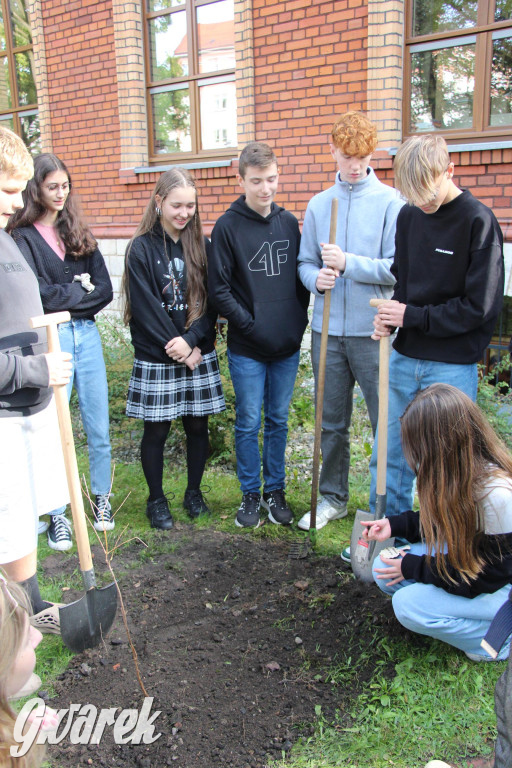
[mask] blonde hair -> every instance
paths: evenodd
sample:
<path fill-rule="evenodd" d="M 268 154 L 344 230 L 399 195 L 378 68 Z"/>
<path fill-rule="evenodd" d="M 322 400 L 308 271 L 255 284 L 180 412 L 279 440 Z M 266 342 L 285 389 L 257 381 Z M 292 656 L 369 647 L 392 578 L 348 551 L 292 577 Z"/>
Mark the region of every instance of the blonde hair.
<path fill-rule="evenodd" d="M 332 142 L 334 146 L 346 155 L 351 157 L 355 156 L 362 157 L 372 154 L 376 147 L 378 142 L 376 126 L 362 113 L 355 111 L 349 111 L 339 118 L 333 126 L 331 133 Z"/>
<path fill-rule="evenodd" d="M 44 750 L 35 744 L 23 757 L 10 757 L 10 747 L 19 745 L 14 739 L 13 732 L 17 716 L 10 705 L 7 695 L 7 685 L 10 673 L 20 649 L 24 643 L 27 630 L 30 605 L 26 593 L 15 583 L 5 581 L 0 570 L 0 727 L 0 768 L 37 768 L 41 763 Z"/>
<path fill-rule="evenodd" d="M 450 163 L 449 151 L 446 142 L 443 137 L 432 134 L 409 137 L 399 148 L 396 154 L 394 163 L 395 185 L 406 200 L 413 204 L 427 204 L 435 193 L 435 181 L 448 167 Z"/>
<path fill-rule="evenodd" d="M 34 168 L 32 158 L 21 138 L 9 129 L 0 126 L 0 172 L 10 177 L 22 178 L 28 180 L 33 176 Z"/>

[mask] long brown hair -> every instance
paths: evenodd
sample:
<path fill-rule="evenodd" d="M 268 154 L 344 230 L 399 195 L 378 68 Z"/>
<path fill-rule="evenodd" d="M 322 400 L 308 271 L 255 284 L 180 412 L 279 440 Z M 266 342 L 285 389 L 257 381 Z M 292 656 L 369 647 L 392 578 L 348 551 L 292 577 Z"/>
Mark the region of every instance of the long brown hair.
<path fill-rule="evenodd" d="M 81 219 L 81 214 L 77 199 L 73 192 L 70 174 L 64 162 L 55 155 L 48 153 L 44 153 L 37 156 L 34 160 L 34 177 L 29 180 L 26 188 L 23 193 L 24 208 L 17 211 L 10 219 L 6 229 L 8 233 L 16 228 L 25 227 L 32 225 L 44 216 L 47 209 L 41 198 L 41 191 L 43 183 L 48 175 L 58 170 L 63 171 L 67 176 L 69 183 L 69 194 L 62 210 L 58 213 L 55 226 L 64 245 L 66 254 L 78 259 L 91 253 L 96 249 L 97 243 L 90 231 Z"/>
<path fill-rule="evenodd" d="M 189 221 L 180 235 L 187 272 L 187 287 L 186 298 L 188 306 L 187 315 L 187 328 L 206 311 L 207 299 L 206 281 L 207 277 L 207 260 L 202 227 L 198 210 L 198 199 L 196 185 L 193 176 L 183 167 L 174 167 L 162 174 L 157 182 L 138 228 L 127 246 L 122 286 L 125 299 L 124 314 L 124 320 L 127 324 L 131 318 L 131 310 L 127 267 L 130 255 L 131 247 L 135 238 L 155 230 L 159 217 L 157 210 L 156 196 L 160 197 L 163 201 L 172 190 L 182 187 L 191 187 L 195 190 L 196 198 L 196 207 L 194 215 Z M 161 230 L 164 246 L 166 234 L 162 225 Z"/>
<path fill-rule="evenodd" d="M 17 656 L 24 643 L 29 620 L 29 604 L 27 596 L 18 585 L 10 581 L 6 583 L 0 573 L 0 731 L 0 768 L 34 768 L 40 765 L 45 750 L 34 744 L 23 757 L 10 757 L 10 746 L 18 747 L 19 743 L 14 740 L 14 728 L 17 715 L 10 705 L 7 694 L 7 686 L 9 674 L 12 670 Z"/>
<path fill-rule="evenodd" d="M 460 390 L 447 384 L 435 384 L 418 393 L 408 406 L 401 420 L 402 445 L 405 458 L 417 476 L 417 490 L 420 503 L 420 524 L 429 557 L 436 548 L 436 564 L 439 572 L 446 581 L 454 581 L 447 572 L 446 561 L 461 574 L 464 581 L 468 582 L 476 578 L 484 566 L 484 561 L 478 551 L 478 544 L 485 530 L 481 504 L 486 485 L 491 477 L 503 478 L 504 483 L 512 482 L 512 460 L 506 447 L 498 437 L 476 404 Z"/>

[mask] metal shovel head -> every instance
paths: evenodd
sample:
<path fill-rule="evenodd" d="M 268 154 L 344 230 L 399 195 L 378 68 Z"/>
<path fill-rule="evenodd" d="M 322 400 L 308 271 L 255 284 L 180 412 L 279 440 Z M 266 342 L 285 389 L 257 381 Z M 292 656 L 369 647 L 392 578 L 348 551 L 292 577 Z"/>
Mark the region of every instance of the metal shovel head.
<path fill-rule="evenodd" d="M 69 649 L 76 653 L 82 652 L 86 649 L 97 646 L 107 634 L 113 623 L 117 608 L 117 590 L 115 583 L 102 588 L 93 587 L 89 590 L 79 599 L 59 609 L 62 641 Z"/>
<path fill-rule="evenodd" d="M 375 557 L 386 547 L 394 545 L 394 537 L 383 542 L 369 542 L 361 537 L 363 529 L 360 521 L 372 521 L 376 519 L 375 515 L 367 511 L 357 510 L 356 513 L 352 530 L 350 548 L 351 564 L 353 572 L 357 578 L 366 583 L 373 583 L 372 567 Z"/>

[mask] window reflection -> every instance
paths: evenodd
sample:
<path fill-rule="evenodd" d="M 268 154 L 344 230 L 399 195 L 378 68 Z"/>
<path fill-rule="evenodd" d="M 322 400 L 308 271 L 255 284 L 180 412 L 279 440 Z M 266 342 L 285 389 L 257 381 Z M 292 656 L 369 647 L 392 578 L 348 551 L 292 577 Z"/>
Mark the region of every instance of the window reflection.
<path fill-rule="evenodd" d="M 18 99 L 19 105 L 27 105 L 37 103 L 37 96 L 35 83 L 33 73 L 33 54 L 31 50 L 26 52 L 15 54 L 16 74 L 18 93 Z"/>
<path fill-rule="evenodd" d="M 149 21 L 149 29 L 151 56 L 151 81 L 159 81 L 189 74 L 188 63 L 186 14 L 184 11 L 180 11 Z"/>
<path fill-rule="evenodd" d="M 473 108 L 475 43 L 415 52 L 411 55 L 411 120 L 410 131 L 432 131 L 446 129 L 464 129 L 471 128 L 473 124 Z"/>
<path fill-rule="evenodd" d="M 512 0 L 496 0 L 495 9 L 495 22 L 504 21 L 512 18 Z"/>
<path fill-rule="evenodd" d="M 197 17 L 199 70 L 201 73 L 212 72 L 227 69 L 233 69 L 235 65 L 234 32 L 234 7 L 233 0 L 222 0 L 221 2 L 211 3 L 200 6 L 197 10 Z"/>
<path fill-rule="evenodd" d="M 477 24 L 478 0 L 463 0 L 459 2 L 450 1 L 442 2 L 436 2 L 432 0 L 413 0 L 413 36 L 430 34 L 438 32 L 468 28 Z"/>
<path fill-rule="evenodd" d="M 184 5 L 186 0 L 147 0 L 147 10 L 151 12 L 154 11 L 165 10 L 165 9 L 181 5 Z"/>
<path fill-rule="evenodd" d="M 493 52 L 491 76 L 490 103 L 490 125 L 494 126 L 499 125 L 508 125 L 512 124 L 512 37 L 508 37 L 501 39 L 493 40 Z"/>
<path fill-rule="evenodd" d="M 154 149 L 157 154 L 191 151 L 190 120 L 190 99 L 189 90 L 184 88 L 177 88 L 152 94 L 152 104 Z"/>
<path fill-rule="evenodd" d="M 214 0 L 210 2 L 191 0 L 145 0 L 148 13 L 145 20 L 147 36 L 149 71 L 148 101 L 150 106 L 153 130 L 151 151 L 153 155 L 222 150 L 237 146 L 234 25 L 234 0 Z"/>
<path fill-rule="evenodd" d="M 237 146 L 236 92 L 235 81 L 222 81 L 200 86 L 201 122 L 201 140 L 203 149 L 218 149 Z"/>
<path fill-rule="evenodd" d="M 25 0 L 10 0 L 11 22 L 13 41 L 15 47 L 28 45 L 32 45 L 32 39 L 29 18 L 27 13 Z"/>

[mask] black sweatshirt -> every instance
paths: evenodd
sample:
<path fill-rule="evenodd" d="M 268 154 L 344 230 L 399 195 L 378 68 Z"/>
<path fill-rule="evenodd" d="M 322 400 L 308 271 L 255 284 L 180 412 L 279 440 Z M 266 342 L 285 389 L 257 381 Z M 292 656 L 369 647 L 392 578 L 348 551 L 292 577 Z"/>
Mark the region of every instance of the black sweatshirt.
<path fill-rule="evenodd" d="M 43 306 L 45 313 L 69 311 L 72 318 L 94 320 L 94 316 L 113 300 L 112 284 L 102 255 L 98 249 L 79 259 L 66 255 L 63 261 L 48 244 L 35 227 L 32 225 L 27 227 L 16 228 L 10 233 L 37 277 Z M 88 272 L 96 289 L 88 294 L 79 282 L 73 282 L 73 276 Z"/>
<path fill-rule="evenodd" d="M 180 239 L 176 244 L 169 235 L 165 234 L 165 249 L 162 229 L 158 221 L 153 230 L 134 239 L 131 245 L 127 259 L 128 281 L 131 313 L 130 330 L 136 358 L 141 361 L 182 365 L 172 360 L 165 352 L 165 346 L 171 339 L 180 336 L 193 348 L 197 346 L 204 355 L 214 349 L 216 312 L 210 305 L 205 314 L 196 320 L 185 331 L 186 315 L 186 266 Z M 208 260 L 211 246 L 205 237 L 205 247 Z"/>
<path fill-rule="evenodd" d="M 306 325 L 309 294 L 297 277 L 297 259 L 300 243 L 300 233 L 297 220 L 291 213 L 273 203 L 269 215 L 264 217 L 248 207 L 243 194 L 217 222 L 212 233 L 212 257 L 209 275 L 209 291 L 211 299 L 220 314 L 228 319 L 228 346 L 234 353 L 265 362 L 289 356 L 299 349 Z"/>
<path fill-rule="evenodd" d="M 467 190 L 431 214 L 426 214 L 415 206 L 404 205 L 398 216 L 395 241 L 396 245 L 394 263 L 391 270 L 397 281 L 392 298 L 406 305 L 403 328 L 399 329 L 393 346 L 399 353 L 412 358 L 460 364 L 468 364 L 478 362 L 492 335 L 495 324 L 502 307 L 504 283 L 503 238 L 499 225 L 492 211 L 475 198 Z"/>
<path fill-rule="evenodd" d="M 512 532 L 499 534 L 481 534 L 478 551 L 485 561 L 485 565 L 476 579 L 468 584 L 461 577 L 460 573 L 447 563 L 447 571 L 455 579 L 455 583 L 444 580 L 437 570 L 435 557 L 429 558 L 425 555 L 406 554 L 402 560 L 402 574 L 404 579 L 437 586 L 449 593 L 469 598 L 485 593 L 493 593 L 507 584 L 512 583 Z M 392 535 L 401 537 L 412 543 L 421 542 L 420 523 L 420 512 L 409 511 L 388 517 Z"/>

